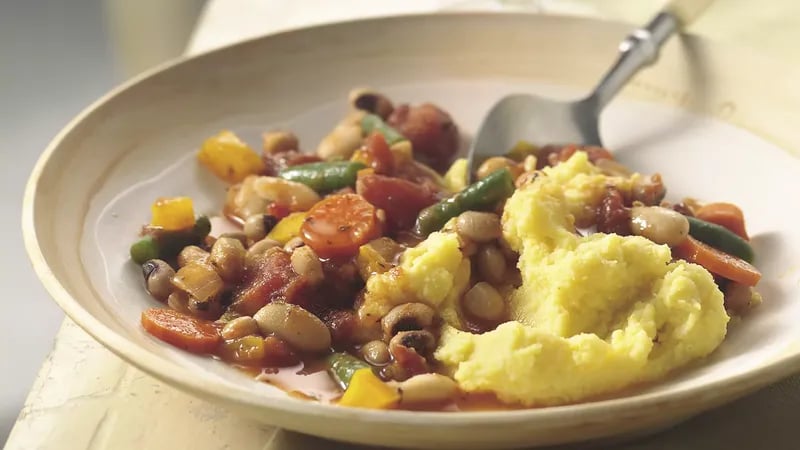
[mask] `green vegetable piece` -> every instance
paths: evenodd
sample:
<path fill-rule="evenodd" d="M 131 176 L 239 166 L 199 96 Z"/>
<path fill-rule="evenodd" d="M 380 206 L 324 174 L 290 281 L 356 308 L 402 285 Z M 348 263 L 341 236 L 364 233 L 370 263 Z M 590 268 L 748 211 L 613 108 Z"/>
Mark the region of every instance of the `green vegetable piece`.
<path fill-rule="evenodd" d="M 205 216 L 199 216 L 196 220 L 192 228 L 181 230 L 171 230 L 169 231 L 154 227 L 145 227 L 144 232 L 145 238 L 133 245 L 141 245 L 142 240 L 148 239 L 152 241 L 157 255 L 147 259 L 157 258 L 168 260 L 175 258 L 184 247 L 191 245 L 202 245 L 205 238 L 209 235 L 211 228 L 211 224 L 209 218 Z M 132 245 L 131 250 L 132 259 L 137 260 L 133 256 L 133 247 Z"/>
<path fill-rule="evenodd" d="M 145 263 L 146 261 L 159 258 L 159 246 L 155 239 L 151 236 L 146 236 L 130 246 L 130 255 L 133 261 L 140 265 Z"/>
<path fill-rule="evenodd" d="M 338 162 L 318 162 L 299 165 L 290 167 L 281 171 L 278 175 L 284 179 L 301 183 L 306 185 L 319 193 L 324 193 L 355 185 L 358 171 L 367 167 L 363 163 L 346 161 Z"/>
<path fill-rule="evenodd" d="M 360 359 L 353 356 L 347 353 L 340 352 L 331 354 L 327 359 L 328 371 L 331 376 L 342 389 L 346 390 L 350 383 L 353 374 L 358 370 L 372 367 Z"/>
<path fill-rule="evenodd" d="M 372 114 L 366 114 L 361 121 L 361 128 L 365 135 L 372 133 L 374 131 L 381 133 L 389 146 L 406 139 L 403 135 L 383 121 L 379 116 Z"/>
<path fill-rule="evenodd" d="M 506 199 L 512 195 L 515 189 L 512 176 L 508 168 L 495 171 L 484 178 L 472 184 L 454 196 L 422 210 L 417 219 L 414 231 L 423 237 L 441 229 L 451 218 L 455 217 L 468 210 L 487 210 L 493 208 L 499 202 Z"/>
<path fill-rule="evenodd" d="M 687 216 L 690 227 L 689 234 L 696 239 L 712 247 L 752 263 L 754 256 L 754 252 L 749 243 L 725 227 L 696 218 Z"/>
<path fill-rule="evenodd" d="M 211 224 L 210 219 L 206 216 L 199 216 L 196 220 L 195 224 L 193 228 L 193 233 L 201 240 L 208 236 L 211 230 Z"/>

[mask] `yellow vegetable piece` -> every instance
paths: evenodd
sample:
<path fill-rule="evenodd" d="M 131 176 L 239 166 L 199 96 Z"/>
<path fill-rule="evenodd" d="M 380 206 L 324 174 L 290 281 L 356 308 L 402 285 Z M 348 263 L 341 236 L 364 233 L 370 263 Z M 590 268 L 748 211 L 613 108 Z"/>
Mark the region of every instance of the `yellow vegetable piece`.
<path fill-rule="evenodd" d="M 241 364 L 253 364 L 263 360 L 265 356 L 265 343 L 263 338 L 259 336 L 250 335 L 223 342 L 219 351 L 223 360 Z"/>
<path fill-rule="evenodd" d="M 465 188 L 468 184 L 467 161 L 465 158 L 460 158 L 454 161 L 444 176 L 445 187 L 453 193 L 459 192 Z"/>
<path fill-rule="evenodd" d="M 398 244 L 389 238 L 384 238 L 377 239 L 359 247 L 359 252 L 356 259 L 356 265 L 363 280 L 367 281 L 372 274 L 379 274 L 384 273 L 394 267 L 393 263 L 399 253 L 403 252 L 403 247 Z"/>
<path fill-rule="evenodd" d="M 363 149 L 356 149 L 350 159 L 351 162 L 359 162 L 369 167 L 373 163 L 373 158 Z"/>
<path fill-rule="evenodd" d="M 160 227 L 166 230 L 181 230 L 193 227 L 195 223 L 195 217 L 192 200 L 188 197 L 170 197 L 168 198 L 160 198 L 155 201 L 151 207 L 152 218 L 151 225 L 155 227 Z"/>
<path fill-rule="evenodd" d="M 269 238 L 284 244 L 293 238 L 299 236 L 300 232 L 300 228 L 304 221 L 307 215 L 307 212 L 296 212 L 290 214 L 277 223 L 267 236 Z"/>
<path fill-rule="evenodd" d="M 207 264 L 192 262 L 179 269 L 172 279 L 172 284 L 177 288 L 187 293 L 192 297 L 202 302 L 209 301 L 219 295 L 222 291 L 224 287 L 224 282 L 213 267 Z"/>
<path fill-rule="evenodd" d="M 229 183 L 237 183 L 242 181 L 246 176 L 262 173 L 265 167 L 260 155 L 250 148 L 233 133 L 229 131 L 223 131 L 218 134 L 207 139 L 203 144 L 198 154 L 198 161 L 218 177 Z"/>
<path fill-rule="evenodd" d="M 392 388 L 382 381 L 368 368 L 357 370 L 353 375 L 349 386 L 339 401 L 339 405 L 375 409 L 387 409 L 395 405 L 399 401 L 400 396 L 397 390 Z"/>
<path fill-rule="evenodd" d="M 410 163 L 413 159 L 413 149 L 411 144 L 409 140 L 405 140 L 394 143 L 390 146 L 390 150 L 393 154 L 395 167 L 398 167 L 404 164 Z"/>

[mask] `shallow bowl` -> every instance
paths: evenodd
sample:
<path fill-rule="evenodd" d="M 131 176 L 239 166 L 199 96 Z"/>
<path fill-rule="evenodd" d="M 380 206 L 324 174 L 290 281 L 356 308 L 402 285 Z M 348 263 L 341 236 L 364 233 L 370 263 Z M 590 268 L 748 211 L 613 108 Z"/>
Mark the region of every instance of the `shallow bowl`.
<path fill-rule="evenodd" d="M 506 93 L 520 91 L 557 96 L 575 96 L 585 92 L 605 69 L 630 26 L 590 20 L 518 14 L 442 14 L 367 20 L 298 30 L 260 38 L 164 66 L 119 87 L 85 110 L 54 139 L 36 165 L 26 190 L 23 214 L 24 241 L 35 269 L 48 291 L 75 322 L 123 359 L 171 385 L 271 425 L 334 439 L 389 446 L 455 448 L 529 447 L 643 433 L 668 426 L 736 398 L 800 370 L 800 288 L 800 233 L 796 233 L 800 212 L 793 203 L 800 191 L 800 113 L 800 73 L 771 60 L 694 38 L 675 39 L 666 46 L 657 65 L 638 76 L 604 114 L 601 127 L 604 140 L 621 161 L 642 172 L 661 172 L 673 200 L 687 196 L 738 203 L 745 212 L 763 277 L 760 287 L 765 304 L 730 326 L 727 340 L 710 358 L 659 383 L 603 401 L 539 409 L 458 413 L 358 410 L 303 401 L 208 358 L 190 356 L 148 336 L 138 325 L 139 312 L 157 304 L 143 292 L 137 268 L 127 261 L 127 247 L 148 217 L 148 204 L 159 195 L 192 195 L 200 212 L 214 212 L 221 204 L 222 186 L 194 165 L 190 157 L 202 140 L 224 128 L 234 129 L 255 144 L 259 132 L 276 126 L 296 129 L 305 147 L 311 149 L 346 109 L 345 95 L 352 86 L 371 85 L 402 101 L 434 101 L 450 112 L 464 131 L 474 130 L 489 104 Z"/>

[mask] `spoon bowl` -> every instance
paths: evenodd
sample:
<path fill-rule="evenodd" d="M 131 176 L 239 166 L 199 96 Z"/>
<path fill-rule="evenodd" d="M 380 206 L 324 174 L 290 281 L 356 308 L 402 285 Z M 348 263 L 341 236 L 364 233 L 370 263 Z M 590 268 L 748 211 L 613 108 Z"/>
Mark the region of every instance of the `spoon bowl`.
<path fill-rule="evenodd" d="M 712 0 L 672 0 L 644 27 L 635 29 L 619 46 L 619 57 L 589 96 L 581 100 L 565 102 L 526 94 L 514 94 L 504 97 L 492 107 L 480 126 L 469 150 L 467 159 L 470 178 L 474 178 L 474 165 L 490 157 L 504 155 L 518 142 L 524 140 L 538 145 L 551 144 L 559 145 L 572 144 L 602 146 L 598 123 L 600 113 L 605 106 L 639 70 L 654 63 L 657 59 L 659 50 L 668 39 L 680 29 L 695 19 L 705 10 Z"/>

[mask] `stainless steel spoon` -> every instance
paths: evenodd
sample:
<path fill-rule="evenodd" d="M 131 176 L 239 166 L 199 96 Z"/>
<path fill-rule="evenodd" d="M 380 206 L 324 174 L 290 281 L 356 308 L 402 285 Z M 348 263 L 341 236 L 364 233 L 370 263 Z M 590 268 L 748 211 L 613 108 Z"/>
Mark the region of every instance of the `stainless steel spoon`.
<path fill-rule="evenodd" d="M 618 58 L 593 91 L 586 97 L 578 101 L 564 102 L 527 94 L 514 94 L 504 97 L 492 107 L 479 128 L 468 153 L 468 173 L 471 179 L 475 176 L 473 165 L 490 157 L 506 154 L 520 139 L 539 144 L 573 144 L 602 145 L 598 127 L 598 119 L 603 108 L 639 70 L 655 62 L 662 45 L 681 28 L 687 25 L 701 14 L 713 0 L 671 0 L 664 7 L 648 24 L 633 31 L 620 45 Z"/>

